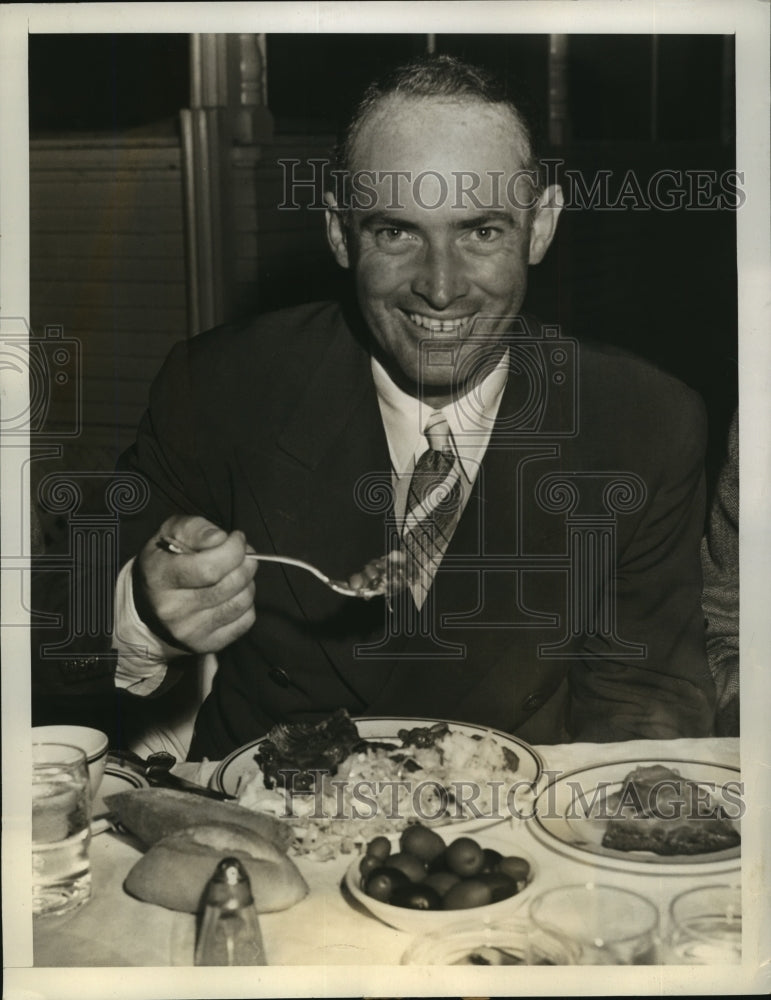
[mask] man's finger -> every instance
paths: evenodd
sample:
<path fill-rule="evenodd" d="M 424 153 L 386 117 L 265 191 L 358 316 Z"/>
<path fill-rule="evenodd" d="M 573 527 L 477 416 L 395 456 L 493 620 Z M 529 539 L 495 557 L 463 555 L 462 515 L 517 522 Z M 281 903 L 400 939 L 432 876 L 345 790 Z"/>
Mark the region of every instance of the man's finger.
<path fill-rule="evenodd" d="M 243 615 L 234 622 L 225 627 L 216 630 L 209 635 L 207 642 L 207 652 L 216 652 L 226 647 L 246 633 L 254 625 L 256 618 L 256 613 L 252 604 Z"/>
<path fill-rule="evenodd" d="M 183 546 L 195 551 L 199 551 L 213 548 L 224 543 L 228 536 L 226 531 L 202 516 L 177 515 L 167 520 L 161 528 L 160 534 L 178 540 Z"/>
<path fill-rule="evenodd" d="M 176 554 L 160 553 L 164 560 L 164 575 L 166 584 L 178 589 L 195 589 L 216 586 L 234 570 L 244 564 L 245 540 L 242 532 L 233 532 L 228 536 L 223 532 L 224 540 L 217 546 L 187 554 Z M 252 567 L 250 559 L 244 569 L 245 578 L 252 576 L 257 567 Z"/>
<path fill-rule="evenodd" d="M 175 613 L 178 607 L 180 617 L 209 611 L 231 601 L 244 592 L 254 599 L 255 587 L 252 577 L 253 568 L 248 560 L 213 586 L 173 590 L 170 595 Z"/>

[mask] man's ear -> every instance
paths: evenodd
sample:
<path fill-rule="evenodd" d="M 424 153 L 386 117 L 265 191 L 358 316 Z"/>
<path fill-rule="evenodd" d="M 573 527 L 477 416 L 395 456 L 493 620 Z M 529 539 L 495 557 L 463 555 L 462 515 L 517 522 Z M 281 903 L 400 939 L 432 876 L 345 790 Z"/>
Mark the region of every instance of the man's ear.
<path fill-rule="evenodd" d="M 563 193 L 559 185 L 551 185 L 544 190 L 536 206 L 530 235 L 529 264 L 538 264 L 544 257 L 552 241 L 556 231 L 558 219 L 564 203 Z"/>
<path fill-rule="evenodd" d="M 350 261 L 347 242 L 347 237 L 343 217 L 343 211 L 338 207 L 335 197 L 329 192 L 324 195 L 324 200 L 327 206 L 325 211 L 327 238 L 337 263 L 342 267 L 346 269 L 350 267 Z"/>

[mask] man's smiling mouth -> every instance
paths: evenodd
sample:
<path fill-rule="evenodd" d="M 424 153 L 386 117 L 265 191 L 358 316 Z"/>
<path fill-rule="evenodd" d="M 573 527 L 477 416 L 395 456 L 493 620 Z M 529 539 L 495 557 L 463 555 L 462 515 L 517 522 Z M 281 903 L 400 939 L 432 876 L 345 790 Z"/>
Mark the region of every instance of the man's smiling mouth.
<path fill-rule="evenodd" d="M 453 319 L 438 319 L 426 316 L 419 313 L 409 312 L 404 311 L 406 316 L 417 326 L 431 333 L 446 334 L 458 334 L 463 333 L 474 317 L 470 316 L 461 317 Z"/>

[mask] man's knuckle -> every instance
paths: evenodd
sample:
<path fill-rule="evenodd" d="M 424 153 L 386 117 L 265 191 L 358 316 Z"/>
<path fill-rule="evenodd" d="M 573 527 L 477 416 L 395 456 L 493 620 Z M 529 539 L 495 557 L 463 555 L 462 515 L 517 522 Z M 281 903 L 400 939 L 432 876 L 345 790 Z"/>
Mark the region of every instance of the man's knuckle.
<path fill-rule="evenodd" d="M 208 561 L 202 561 L 198 568 L 198 574 L 200 582 L 205 586 L 215 588 L 220 582 L 220 573 L 217 566 Z"/>
<path fill-rule="evenodd" d="M 156 614 L 160 620 L 168 626 L 175 622 L 177 615 L 177 608 L 176 601 L 165 591 L 159 594 L 152 603 Z"/>

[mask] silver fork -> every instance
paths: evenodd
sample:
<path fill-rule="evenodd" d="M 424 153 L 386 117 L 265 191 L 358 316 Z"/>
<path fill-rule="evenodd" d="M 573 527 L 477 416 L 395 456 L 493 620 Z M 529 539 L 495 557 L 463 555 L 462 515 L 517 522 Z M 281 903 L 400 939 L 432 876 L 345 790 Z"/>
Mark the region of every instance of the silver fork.
<path fill-rule="evenodd" d="M 293 566 L 304 570 L 310 573 L 335 592 L 347 596 L 368 599 L 383 594 L 380 590 L 365 588 L 353 588 L 343 581 L 333 580 L 316 567 L 305 561 L 292 557 L 247 551 L 246 558 L 267 562 L 275 562 Z M 197 551 L 173 536 L 160 536 L 156 543 L 157 547 L 167 552 L 175 555 L 192 554 Z"/>

